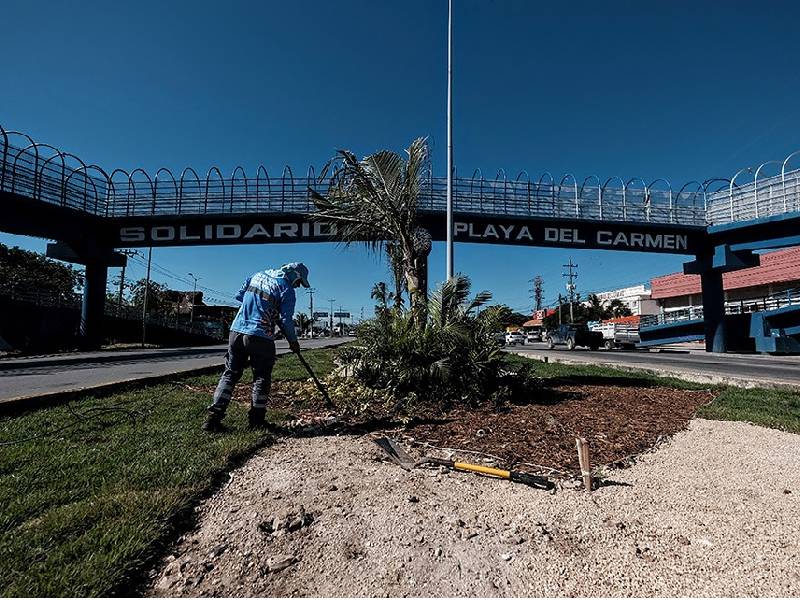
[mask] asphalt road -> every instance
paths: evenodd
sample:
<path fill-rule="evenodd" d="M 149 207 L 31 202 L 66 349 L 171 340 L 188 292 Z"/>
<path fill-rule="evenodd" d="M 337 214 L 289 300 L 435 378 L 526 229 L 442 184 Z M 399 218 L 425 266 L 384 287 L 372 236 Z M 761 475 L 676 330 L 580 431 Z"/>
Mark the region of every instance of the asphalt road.
<path fill-rule="evenodd" d="M 546 357 L 552 362 L 595 364 L 627 368 L 638 368 L 676 376 L 686 380 L 713 383 L 727 383 L 744 387 L 779 386 L 800 387 L 800 356 L 774 356 L 758 354 L 716 354 L 693 350 L 648 351 L 604 350 L 592 351 L 581 349 L 570 351 L 560 345 L 549 351 L 543 342 L 522 346 L 507 346 L 506 350 L 540 358 Z"/>
<path fill-rule="evenodd" d="M 0 361 L 0 403 L 15 401 L 26 398 L 44 397 L 56 393 L 79 391 L 119 383 L 175 374 L 202 368 L 222 366 L 227 345 L 214 346 L 110 352 L 82 353 L 35 358 L 7 359 Z M 336 345 L 349 340 L 347 338 L 301 340 L 301 348 L 305 349 Z M 278 355 L 289 352 L 288 345 L 284 339 L 276 343 Z"/>

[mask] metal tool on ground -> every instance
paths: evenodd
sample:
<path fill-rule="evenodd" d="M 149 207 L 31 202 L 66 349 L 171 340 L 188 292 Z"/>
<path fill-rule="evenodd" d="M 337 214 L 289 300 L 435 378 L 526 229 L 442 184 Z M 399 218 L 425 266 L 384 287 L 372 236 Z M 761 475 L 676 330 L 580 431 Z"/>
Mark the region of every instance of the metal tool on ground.
<path fill-rule="evenodd" d="M 533 475 L 521 472 L 500 469 L 456 461 L 431 457 L 425 457 L 416 462 L 396 441 L 386 436 L 373 441 L 386 452 L 391 460 L 405 470 L 409 470 L 414 467 L 429 464 L 444 466 L 456 470 L 476 473 L 509 480 L 515 483 L 521 483 L 538 489 L 549 490 L 554 488 L 555 484 L 545 477 Z"/>
<path fill-rule="evenodd" d="M 295 354 L 314 382 L 320 394 L 323 398 L 328 408 L 335 408 L 335 406 L 323 385 L 317 377 L 308 363 L 302 355 L 300 351 L 295 351 Z M 287 335 L 278 317 L 275 321 L 278 325 L 279 329 L 286 339 Z"/>

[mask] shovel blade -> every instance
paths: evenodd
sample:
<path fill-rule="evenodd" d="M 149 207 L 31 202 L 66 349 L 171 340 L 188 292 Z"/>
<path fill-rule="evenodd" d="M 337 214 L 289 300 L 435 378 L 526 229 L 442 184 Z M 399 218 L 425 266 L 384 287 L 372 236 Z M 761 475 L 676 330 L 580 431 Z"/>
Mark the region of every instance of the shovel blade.
<path fill-rule="evenodd" d="M 405 470 L 410 470 L 414 467 L 415 462 L 397 442 L 387 437 L 382 437 L 374 440 L 376 444 L 384 450 L 392 461 L 393 462 Z"/>

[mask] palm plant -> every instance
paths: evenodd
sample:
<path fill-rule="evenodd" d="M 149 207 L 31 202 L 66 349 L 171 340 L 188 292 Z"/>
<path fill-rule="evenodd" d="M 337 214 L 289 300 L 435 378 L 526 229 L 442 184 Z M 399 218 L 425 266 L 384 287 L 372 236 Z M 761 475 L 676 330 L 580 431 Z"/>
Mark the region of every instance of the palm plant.
<path fill-rule="evenodd" d="M 425 138 L 417 138 L 407 149 L 405 159 L 395 152 L 383 150 L 359 160 L 352 152 L 345 150 L 338 151 L 339 164 L 330 180 L 330 187 L 327 195 L 311 190 L 317 211 L 311 215 L 314 220 L 335 224 L 337 238 L 345 245 L 362 243 L 372 250 L 381 252 L 388 241 L 396 245 L 394 252 L 398 259 L 409 295 L 414 320 L 420 322 L 425 299 L 420 287 L 420 267 L 426 258 L 424 246 L 417 242 L 417 207 L 423 174 L 428 163 L 428 146 Z"/>
<path fill-rule="evenodd" d="M 311 325 L 312 321 L 310 317 L 306 314 L 300 311 L 295 317 L 295 322 L 301 334 L 305 334 Z"/>
<path fill-rule="evenodd" d="M 476 310 L 490 300 L 491 294 L 483 291 L 470 298 L 470 283 L 468 278 L 460 276 L 447 281 L 432 294 L 425 311 L 426 327 L 420 327 L 410 311 L 377 311 L 377 317 L 362 324 L 358 331 L 358 341 L 339 356 L 359 382 L 369 388 L 387 393 L 395 400 L 395 410 L 408 412 L 418 405 L 444 407 L 457 403 L 477 403 L 496 395 L 504 384 L 503 357 L 501 349 L 494 339 L 494 333 L 500 325 L 500 316 L 497 310 L 486 310 L 479 314 Z M 377 284 L 374 289 L 381 300 L 385 300 L 385 285 Z"/>

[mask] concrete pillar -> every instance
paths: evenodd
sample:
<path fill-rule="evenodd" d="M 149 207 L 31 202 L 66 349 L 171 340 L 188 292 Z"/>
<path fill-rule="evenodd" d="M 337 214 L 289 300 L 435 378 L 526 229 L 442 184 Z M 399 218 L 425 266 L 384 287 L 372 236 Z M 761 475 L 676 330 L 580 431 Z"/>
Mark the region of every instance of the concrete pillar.
<path fill-rule="evenodd" d="M 80 330 L 80 336 L 81 348 L 89 350 L 96 349 L 101 346 L 103 338 L 103 329 L 104 307 L 106 295 L 107 273 L 107 266 L 104 262 L 86 261 L 85 280 L 81 313 Z"/>
<path fill-rule="evenodd" d="M 727 341 L 725 327 L 725 314 L 723 280 L 722 271 L 718 269 L 707 269 L 700 273 L 702 292 L 703 312 L 705 331 L 705 348 L 707 352 L 723 353 L 727 351 Z"/>

